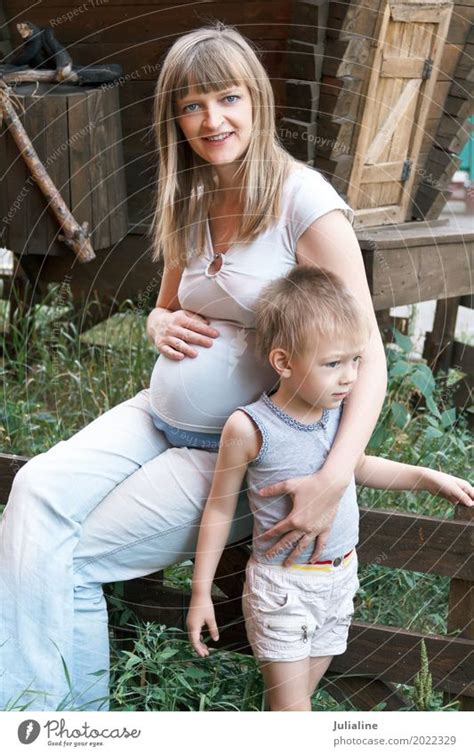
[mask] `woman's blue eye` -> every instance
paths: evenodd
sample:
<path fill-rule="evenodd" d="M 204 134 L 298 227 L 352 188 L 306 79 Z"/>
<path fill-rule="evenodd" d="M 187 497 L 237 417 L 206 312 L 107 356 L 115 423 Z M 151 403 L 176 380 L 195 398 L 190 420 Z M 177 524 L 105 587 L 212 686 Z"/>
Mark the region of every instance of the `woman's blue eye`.
<path fill-rule="evenodd" d="M 196 112 L 195 108 L 198 107 L 198 103 L 189 103 L 183 107 L 183 112 Z M 235 101 L 241 99 L 239 95 L 228 95 L 223 98 L 223 99 L 228 101 L 233 100 L 228 104 L 234 104 Z M 188 108 L 194 108 L 191 110 Z"/>

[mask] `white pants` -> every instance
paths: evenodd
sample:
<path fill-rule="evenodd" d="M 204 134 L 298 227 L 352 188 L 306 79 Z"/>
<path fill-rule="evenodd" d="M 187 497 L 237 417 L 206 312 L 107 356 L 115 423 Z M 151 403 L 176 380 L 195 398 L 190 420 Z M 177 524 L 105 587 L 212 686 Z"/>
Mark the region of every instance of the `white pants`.
<path fill-rule="evenodd" d="M 29 703 L 27 710 L 56 710 L 61 701 L 64 709 L 108 710 L 109 655 L 107 611 L 101 584 L 143 576 L 194 555 L 200 517 L 211 486 L 217 452 L 172 446 L 152 421 L 146 389 L 131 399 L 110 410 L 69 439 L 32 459 L 17 474 L 0 527 L 0 709 L 11 708 L 25 689 L 35 690 L 21 696 L 18 705 Z M 241 493 L 229 541 L 234 542 L 251 534 L 252 522 L 245 494 Z M 72 695 L 64 672 L 63 659 L 71 679 Z"/>

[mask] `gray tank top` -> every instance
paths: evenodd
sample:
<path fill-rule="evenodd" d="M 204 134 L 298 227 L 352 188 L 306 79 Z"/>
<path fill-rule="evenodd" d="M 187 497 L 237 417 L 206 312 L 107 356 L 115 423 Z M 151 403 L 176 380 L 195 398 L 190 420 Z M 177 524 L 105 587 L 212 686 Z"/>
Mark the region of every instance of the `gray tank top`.
<path fill-rule="evenodd" d="M 253 558 L 259 562 L 269 564 L 282 563 L 291 548 L 269 560 L 264 554 L 280 537 L 261 541 L 261 535 L 288 515 L 292 507 L 292 501 L 290 495 L 266 497 L 259 496 L 258 490 L 264 486 L 289 479 L 313 474 L 322 467 L 333 443 L 340 421 L 342 407 L 324 411 L 320 421 L 312 424 L 305 424 L 287 414 L 273 402 L 265 391 L 257 401 L 237 408 L 249 414 L 260 430 L 263 442 L 258 456 L 249 463 L 246 476 L 249 502 L 254 519 L 253 540 Z M 341 498 L 328 541 L 318 560 L 333 559 L 348 552 L 357 544 L 359 537 L 359 515 L 354 476 Z M 314 542 L 297 558 L 297 563 L 307 563 L 314 549 Z"/>

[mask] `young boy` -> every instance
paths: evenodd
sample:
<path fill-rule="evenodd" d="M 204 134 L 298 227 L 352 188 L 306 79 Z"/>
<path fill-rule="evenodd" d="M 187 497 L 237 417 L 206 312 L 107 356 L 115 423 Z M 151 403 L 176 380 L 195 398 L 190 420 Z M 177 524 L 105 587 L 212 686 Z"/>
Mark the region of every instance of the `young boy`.
<path fill-rule="evenodd" d="M 441 472 L 364 455 L 357 464 L 354 477 L 341 498 L 328 541 L 317 562 L 312 557 L 314 542 L 304 549 L 289 567 L 282 565 L 294 545 L 277 553 L 268 553 L 279 537 L 262 541 L 262 535 L 290 513 L 292 503 L 288 496 L 261 497 L 258 491 L 265 486 L 287 479 L 314 474 L 323 464 L 336 434 L 345 399 L 357 379 L 359 363 L 369 336 L 369 323 L 357 303 L 335 275 L 312 267 L 298 266 L 282 279 L 275 280 L 263 290 L 256 309 L 257 352 L 280 374 L 279 388 L 270 396 L 265 392 L 257 401 L 233 411 L 223 429 L 213 482 L 200 527 L 193 580 L 193 590 L 187 625 L 191 643 L 200 656 L 208 656 L 208 649 L 201 639 L 202 626 L 207 625 L 213 640 L 219 639 L 210 591 L 216 568 L 226 543 L 242 480 L 247 473 L 248 496 L 254 519 L 252 554 L 246 569 L 243 604 L 247 635 L 264 677 L 270 710 L 311 710 L 311 697 L 334 655 L 345 653 L 353 609 L 353 598 L 359 586 L 357 571 L 358 513 L 356 484 L 385 489 L 427 490 L 455 502 L 473 506 L 474 490 L 468 482 Z"/>

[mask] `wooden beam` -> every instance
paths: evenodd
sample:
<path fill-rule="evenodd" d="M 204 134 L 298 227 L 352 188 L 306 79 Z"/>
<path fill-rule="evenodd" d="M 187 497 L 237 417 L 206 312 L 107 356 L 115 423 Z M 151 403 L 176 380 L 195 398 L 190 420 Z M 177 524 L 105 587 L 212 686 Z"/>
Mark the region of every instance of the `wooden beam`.
<path fill-rule="evenodd" d="M 401 180 L 404 161 L 399 160 L 390 162 L 380 163 L 376 165 L 364 166 L 361 174 L 360 183 L 378 183 L 396 180 Z"/>
<path fill-rule="evenodd" d="M 425 60 L 412 57 L 398 57 L 388 56 L 383 58 L 380 75 L 381 77 L 421 79 L 425 63 Z"/>
<path fill-rule="evenodd" d="M 10 492 L 14 477 L 20 468 L 28 461 L 28 457 L 17 455 L 12 455 L 0 453 L 0 504 L 6 503 Z"/>
<path fill-rule="evenodd" d="M 458 577 L 470 581 L 474 581 L 474 556 L 471 545 L 474 529 L 474 523 L 453 521 L 419 515 L 362 508 L 360 523 L 360 543 L 358 547 L 359 558 L 362 563 L 378 563 L 383 562 L 385 566 Z M 236 597 L 243 582 L 245 565 L 248 554 L 247 546 L 239 545 L 226 550 L 219 574 L 221 581 L 219 587 L 231 597 Z M 15 473 L 26 461 L 25 457 L 12 456 L 1 454 L 0 459 L 1 502 L 6 502 Z M 225 581 L 224 573 L 230 570 L 238 580 Z"/>
<path fill-rule="evenodd" d="M 418 94 L 422 79 L 413 79 L 408 81 L 394 108 L 390 112 L 373 141 L 367 149 L 363 163 L 365 165 L 370 165 L 375 163 L 385 148 L 403 116 L 411 104 L 413 100 Z"/>
<path fill-rule="evenodd" d="M 474 535 L 474 521 L 462 522 L 411 514 L 360 508 L 360 536 L 357 548 L 360 563 L 383 563 L 384 566 L 428 573 L 432 573 L 474 581 L 474 553 L 472 549 L 472 539 Z"/>
<path fill-rule="evenodd" d="M 423 7 L 425 0 L 417 0 L 412 0 L 407 2 L 391 3 L 391 11 L 393 20 L 412 23 L 417 22 L 439 23 L 442 17 L 443 13 L 446 9 L 451 9 L 453 5 L 453 0 L 438 0 L 434 3 L 430 3 Z"/>
<path fill-rule="evenodd" d="M 412 685 L 420 666 L 420 643 L 423 638 L 426 645 L 434 689 L 474 696 L 474 684 L 472 672 L 472 664 L 474 656 L 474 642 L 450 636 L 428 635 L 391 626 L 374 625 L 356 620 L 350 627 L 347 653 L 334 657 L 329 670 L 347 675 L 363 675 L 370 678 L 376 677 L 380 680 Z"/>
<path fill-rule="evenodd" d="M 384 682 L 378 679 L 371 679 L 367 677 L 335 676 L 328 671 L 318 688 L 326 690 L 339 703 L 348 703 L 361 711 L 369 711 L 382 704 L 385 711 L 390 711 L 404 709 L 409 710 L 412 706 L 410 700 L 397 690 L 395 686 L 389 682 Z"/>
<path fill-rule="evenodd" d="M 460 579 L 451 579 L 450 584 L 447 629 L 449 633 L 458 632 L 460 637 L 467 640 L 474 641 L 474 586 L 470 582 Z M 464 507 L 456 507 L 455 516 L 457 521 L 461 521 L 474 522 L 474 512 Z M 463 711 L 474 711 L 474 697 L 462 695 L 460 701 L 460 706 Z M 446 692 L 444 703 L 446 704 L 457 698 Z"/>
<path fill-rule="evenodd" d="M 375 309 L 385 309 L 403 304 L 410 304 L 428 300 L 448 298 L 470 293 L 472 270 L 474 266 L 474 232 L 461 232 L 449 223 L 443 226 L 417 228 L 417 223 L 405 223 L 393 228 L 362 229 L 357 232 L 363 255 Z"/>

